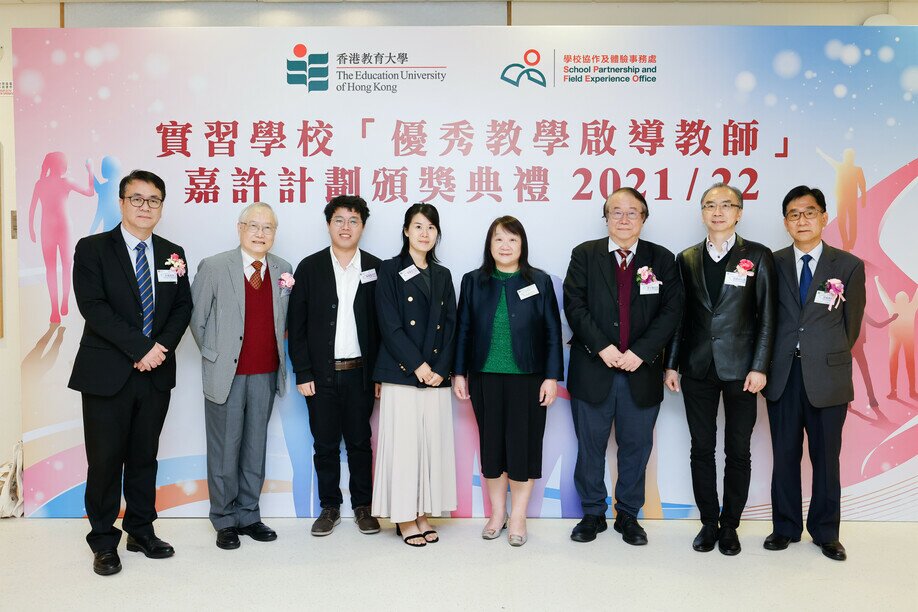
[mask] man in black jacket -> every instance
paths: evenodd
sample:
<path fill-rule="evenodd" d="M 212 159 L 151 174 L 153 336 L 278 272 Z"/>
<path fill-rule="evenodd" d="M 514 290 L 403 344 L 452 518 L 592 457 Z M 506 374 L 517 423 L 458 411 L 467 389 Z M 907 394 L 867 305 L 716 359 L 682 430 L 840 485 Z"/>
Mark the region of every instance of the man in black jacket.
<path fill-rule="evenodd" d="M 176 378 L 175 351 L 190 321 L 192 301 L 182 248 L 152 233 L 161 217 L 166 188 L 160 176 L 137 169 L 120 181 L 119 193 L 122 222 L 114 230 L 80 239 L 75 248 L 73 278 L 74 294 L 85 325 L 68 387 L 82 393 L 85 445 L 88 465 L 85 498 L 86 512 L 92 528 L 86 539 L 94 553 L 94 571 L 100 575 L 112 575 L 122 570 L 117 548 L 122 532 L 113 526 L 119 512 L 122 486 L 126 504 L 122 527 L 128 534 L 127 549 L 156 559 L 173 556 L 174 547 L 156 537 L 154 530 L 158 443 Z"/>
<path fill-rule="evenodd" d="M 297 267 L 288 307 L 288 346 L 298 391 L 306 397 L 310 427 L 314 440 L 314 462 L 322 511 L 310 530 L 313 536 L 328 536 L 340 522 L 340 506 L 343 500 L 340 488 L 340 444 L 343 436 L 346 446 L 350 476 L 349 487 L 356 523 L 362 533 L 371 534 L 379 532 L 379 523 L 370 513 L 372 494 L 372 458 L 370 418 L 379 390 L 371 378 L 379 348 L 379 335 L 375 304 L 375 291 L 379 258 L 357 248 L 370 212 L 365 201 L 358 196 L 341 195 L 332 199 L 324 210 L 332 245 L 303 259 Z"/>
<path fill-rule="evenodd" d="M 731 186 L 719 183 L 706 190 L 701 199 L 702 219 L 708 232 L 705 240 L 680 252 L 676 259 L 686 292 L 686 304 L 681 328 L 672 339 L 666 361 L 666 384 L 672 391 L 679 391 L 679 371 L 682 376 L 686 414 L 691 437 L 691 468 L 694 493 L 703 526 L 692 545 L 697 552 L 709 552 L 717 544 L 724 555 L 736 555 L 742 549 L 736 532 L 747 498 L 751 472 L 750 442 L 757 411 L 757 393 L 764 388 L 773 345 L 775 309 L 775 275 L 772 252 L 764 245 L 745 240 L 734 232 L 742 214 L 742 193 Z M 718 501 L 715 455 L 717 412 L 722 395 L 725 408 L 725 466 L 723 511 Z"/>
<path fill-rule="evenodd" d="M 570 534 L 573 541 L 589 542 L 606 529 L 607 493 L 604 481 L 605 455 L 613 422 L 618 449 L 618 477 L 615 489 L 615 530 L 622 534 L 624 542 L 634 545 L 647 544 L 647 536 L 636 517 L 644 502 L 645 469 L 653 446 L 653 430 L 663 396 L 663 352 L 681 318 L 684 296 L 672 253 L 660 245 L 638 239 L 649 212 L 645 198 L 633 188 L 623 188 L 611 193 L 602 210 L 610 235 L 575 247 L 564 283 L 564 310 L 573 333 L 568 377 L 574 426 L 579 445 L 574 479 L 585 516 Z"/>

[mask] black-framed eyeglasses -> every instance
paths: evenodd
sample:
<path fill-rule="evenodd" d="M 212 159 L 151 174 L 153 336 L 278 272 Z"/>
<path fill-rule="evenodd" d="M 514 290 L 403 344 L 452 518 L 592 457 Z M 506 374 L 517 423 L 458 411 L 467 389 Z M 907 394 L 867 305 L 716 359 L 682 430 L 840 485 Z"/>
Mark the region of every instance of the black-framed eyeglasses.
<path fill-rule="evenodd" d="M 799 220 L 801 216 L 808 220 L 815 219 L 822 211 L 813 207 L 809 207 L 802 211 L 798 210 L 792 210 L 785 214 L 785 219 L 792 222 Z"/>
<path fill-rule="evenodd" d="M 701 207 L 703 211 L 712 211 L 718 209 L 725 211 L 724 212 L 742 208 L 739 205 L 730 203 L 704 203 Z"/>
<path fill-rule="evenodd" d="M 163 204 L 163 200 L 157 197 L 145 198 L 139 195 L 133 195 L 125 198 L 133 207 L 140 208 L 146 203 L 151 209 L 159 209 Z"/>

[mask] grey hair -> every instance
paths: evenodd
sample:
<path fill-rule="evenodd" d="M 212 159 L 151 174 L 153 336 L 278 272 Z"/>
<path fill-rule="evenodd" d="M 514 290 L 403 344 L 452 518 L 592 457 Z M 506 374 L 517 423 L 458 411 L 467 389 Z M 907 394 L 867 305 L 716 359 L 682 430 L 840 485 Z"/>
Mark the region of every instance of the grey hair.
<path fill-rule="evenodd" d="M 723 182 L 717 182 L 703 192 L 700 202 L 702 206 L 709 192 L 715 189 L 722 188 L 728 189 L 736 196 L 740 210 L 743 208 L 743 194 L 739 189 Z"/>
<path fill-rule="evenodd" d="M 265 210 L 269 212 L 273 219 L 274 226 L 278 227 L 278 219 L 276 213 L 270 205 L 262 202 L 255 202 L 242 209 L 238 221 L 240 223 L 245 223 L 248 215 L 252 212 L 259 210 Z"/>

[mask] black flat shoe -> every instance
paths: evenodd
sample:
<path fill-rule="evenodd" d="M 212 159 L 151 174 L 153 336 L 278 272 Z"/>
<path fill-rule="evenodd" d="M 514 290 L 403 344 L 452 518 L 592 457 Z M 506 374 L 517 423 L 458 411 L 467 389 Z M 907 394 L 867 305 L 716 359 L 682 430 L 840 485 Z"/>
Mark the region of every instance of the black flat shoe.
<path fill-rule="evenodd" d="M 154 535 L 142 536 L 136 536 L 128 535 L 126 548 L 129 552 L 143 552 L 146 557 L 150 558 L 159 559 L 171 557 L 175 554 L 175 550 L 171 545 Z"/>
<path fill-rule="evenodd" d="M 763 547 L 768 550 L 778 551 L 787 549 L 790 543 L 795 543 L 800 541 L 800 537 L 793 538 L 773 532 L 764 540 Z"/>
<path fill-rule="evenodd" d="M 585 514 L 579 523 L 573 529 L 570 537 L 573 541 L 580 542 L 587 542 L 595 540 L 598 533 L 604 532 L 607 528 L 607 522 L 605 516 L 589 514 Z"/>
<path fill-rule="evenodd" d="M 241 545 L 236 528 L 234 527 L 229 527 L 218 530 L 216 537 L 216 546 L 225 550 L 229 550 L 238 549 Z"/>
<path fill-rule="evenodd" d="M 741 545 L 735 528 L 729 527 L 721 527 L 718 537 L 718 547 L 721 553 L 728 556 L 735 556 L 741 552 Z"/>
<path fill-rule="evenodd" d="M 238 527 L 237 530 L 238 534 L 246 535 L 257 541 L 264 542 L 273 541 L 277 539 L 277 535 L 275 531 L 270 528 L 260 521 L 244 527 Z"/>
<path fill-rule="evenodd" d="M 646 532 L 637 521 L 636 517 L 620 512 L 616 517 L 613 527 L 615 531 L 622 534 L 623 541 L 634 546 L 646 545 L 648 541 Z"/>
<path fill-rule="evenodd" d="M 717 542 L 717 527 L 714 525 L 703 525 L 693 542 L 692 548 L 698 552 L 709 552 L 713 550 Z"/>
<path fill-rule="evenodd" d="M 120 572 L 122 568 L 118 554 L 115 549 L 94 552 L 93 570 L 96 574 L 104 576 L 112 575 Z"/>
<path fill-rule="evenodd" d="M 837 540 L 827 542 L 825 543 L 818 543 L 814 541 L 814 543 L 821 548 L 823 555 L 833 560 L 840 561 L 845 561 L 847 557 L 845 547 Z"/>

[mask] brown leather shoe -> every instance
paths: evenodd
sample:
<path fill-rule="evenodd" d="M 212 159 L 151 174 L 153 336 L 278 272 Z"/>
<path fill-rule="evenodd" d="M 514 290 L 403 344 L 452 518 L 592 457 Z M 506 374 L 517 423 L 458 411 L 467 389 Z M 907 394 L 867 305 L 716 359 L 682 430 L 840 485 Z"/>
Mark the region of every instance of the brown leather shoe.
<path fill-rule="evenodd" d="M 311 532 L 312 536 L 326 536 L 331 534 L 336 526 L 340 523 L 340 513 L 338 508 L 323 508 L 320 515 L 312 525 Z"/>
<path fill-rule="evenodd" d="M 378 520 L 371 515 L 371 509 L 367 506 L 362 506 L 354 509 L 354 521 L 357 525 L 360 532 L 364 534 L 374 534 L 380 532 L 380 526 Z"/>

